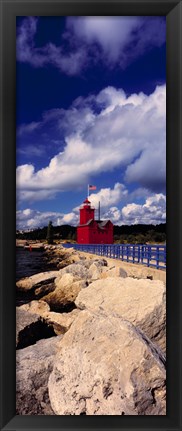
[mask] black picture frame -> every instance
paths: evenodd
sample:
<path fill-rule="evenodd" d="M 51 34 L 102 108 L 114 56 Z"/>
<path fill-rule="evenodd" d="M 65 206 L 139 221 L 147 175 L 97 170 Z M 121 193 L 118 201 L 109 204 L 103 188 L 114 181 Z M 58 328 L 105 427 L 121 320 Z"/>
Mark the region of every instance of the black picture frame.
<path fill-rule="evenodd" d="M 181 296 L 180 292 L 181 270 L 180 266 L 181 256 L 181 186 L 182 182 L 181 171 L 181 150 L 180 146 L 181 128 L 181 109 L 182 105 L 180 72 L 182 64 L 182 41 L 181 37 L 182 11 L 182 1 L 170 0 L 153 1 L 115 0 L 70 1 L 50 0 L 0 0 L 1 54 L 1 126 L 0 185 L 1 231 L 0 235 L 1 287 L 0 305 L 1 309 L 1 386 L 0 413 L 2 430 L 52 430 L 99 430 L 104 429 L 108 431 L 116 429 L 147 430 L 180 430 L 182 424 L 180 411 L 181 401 L 181 366 L 182 360 L 180 350 L 180 304 Z M 15 73 L 15 50 L 16 16 L 22 16 L 57 15 L 110 15 L 165 15 L 167 22 L 167 415 L 146 417 L 128 416 L 15 416 L 15 279 L 15 240 L 16 226 L 15 213 L 16 183 L 15 170 L 16 148 L 15 102 L 16 98 Z"/>

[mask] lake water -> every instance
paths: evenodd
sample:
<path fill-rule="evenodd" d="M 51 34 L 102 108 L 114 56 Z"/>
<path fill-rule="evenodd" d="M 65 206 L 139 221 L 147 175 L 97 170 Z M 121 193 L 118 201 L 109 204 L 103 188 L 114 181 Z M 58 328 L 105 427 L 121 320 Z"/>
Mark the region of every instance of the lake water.
<path fill-rule="evenodd" d="M 56 267 L 49 264 L 45 251 L 40 251 L 36 250 L 30 251 L 26 249 L 22 248 L 16 248 L 16 281 L 20 280 L 22 278 L 31 276 L 37 273 L 53 270 L 56 270 Z M 17 290 L 16 295 L 16 305 L 19 306 L 31 300 L 31 295 L 29 298 L 29 294 Z"/>
<path fill-rule="evenodd" d="M 48 269 L 48 264 L 46 256 L 44 251 L 32 251 L 26 250 L 22 248 L 17 248 L 16 251 L 16 280 L 41 272 L 43 272 L 50 269 L 49 267 Z"/>

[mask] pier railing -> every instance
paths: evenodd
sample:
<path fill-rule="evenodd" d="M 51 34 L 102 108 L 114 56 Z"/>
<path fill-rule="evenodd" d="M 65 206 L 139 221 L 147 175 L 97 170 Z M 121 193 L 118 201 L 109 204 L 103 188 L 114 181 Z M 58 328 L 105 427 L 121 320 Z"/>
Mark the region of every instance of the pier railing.
<path fill-rule="evenodd" d="M 166 269 L 166 245 L 157 245 L 123 244 L 111 244 L 113 245 L 107 244 L 71 244 L 75 249 L 81 251 L 95 254 L 101 256 L 105 256 L 110 258 L 119 259 L 130 263 L 141 264 L 158 269 Z"/>

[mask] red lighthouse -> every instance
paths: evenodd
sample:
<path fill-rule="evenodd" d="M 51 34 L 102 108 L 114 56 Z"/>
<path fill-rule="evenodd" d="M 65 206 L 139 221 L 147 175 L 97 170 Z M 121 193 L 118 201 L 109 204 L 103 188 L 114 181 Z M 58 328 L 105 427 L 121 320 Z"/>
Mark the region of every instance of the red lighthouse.
<path fill-rule="evenodd" d="M 91 203 L 87 197 L 80 209 L 80 222 L 77 228 L 77 240 L 78 244 L 113 244 L 113 223 L 109 220 L 102 221 L 100 220 L 95 220 L 95 208 L 91 207 Z"/>

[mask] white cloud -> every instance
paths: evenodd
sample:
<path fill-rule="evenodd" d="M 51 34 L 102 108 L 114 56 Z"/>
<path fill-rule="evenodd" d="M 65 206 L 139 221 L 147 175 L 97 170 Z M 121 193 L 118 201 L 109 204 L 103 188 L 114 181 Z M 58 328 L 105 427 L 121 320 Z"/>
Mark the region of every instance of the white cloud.
<path fill-rule="evenodd" d="M 137 204 L 133 202 L 128 204 L 121 208 L 122 204 L 121 201 L 119 206 L 112 206 L 107 208 L 102 214 L 102 219 L 109 219 L 116 225 L 121 225 L 144 224 L 154 224 L 154 225 L 166 222 L 166 199 L 165 195 L 161 194 L 155 194 L 146 198 L 146 199 L 144 204 Z M 132 198 L 128 195 L 128 199 Z"/>
<path fill-rule="evenodd" d="M 147 197 L 144 204 L 129 203 L 124 206 L 122 205 L 126 200 L 131 201 L 132 197 L 134 197 L 134 192 L 130 194 L 126 190 L 126 195 L 121 196 L 119 201 L 116 199 L 111 199 L 107 201 L 108 205 L 104 205 L 104 200 L 101 200 L 101 219 L 109 219 L 116 225 L 146 224 L 157 224 L 166 222 L 166 199 L 165 195 L 161 194 L 154 194 Z M 90 197 L 91 202 L 93 205 L 93 198 Z M 117 203 L 119 205 L 112 205 Z"/>
<path fill-rule="evenodd" d="M 102 209 L 106 209 L 112 205 L 113 205 L 117 204 L 121 202 L 123 198 L 126 199 L 128 192 L 123 184 L 117 183 L 116 183 L 113 189 L 109 188 L 105 188 L 101 189 L 98 193 L 94 193 L 90 194 L 89 199 L 91 202 L 93 206 L 98 207 L 99 202 L 101 203 Z"/>
<path fill-rule="evenodd" d="M 146 224 L 157 224 L 166 222 L 166 197 L 162 194 L 156 194 L 148 197 L 144 204 L 140 204 L 132 203 L 128 204 L 121 209 L 121 202 L 118 202 L 118 206 L 111 204 L 118 201 L 117 192 L 115 192 L 121 185 L 116 184 L 116 187 L 108 193 L 108 189 L 102 190 L 102 197 L 106 196 L 106 200 L 101 200 L 101 219 L 109 219 L 116 225 Z M 79 222 L 79 215 L 78 211 L 79 207 L 73 209 L 70 213 L 46 212 L 42 212 L 28 208 L 17 212 L 16 225 L 17 223 L 17 229 L 32 229 L 47 226 L 50 219 L 55 227 L 56 226 L 66 224 L 77 226 Z M 90 197 L 91 203 L 97 209 L 97 205 L 91 195 Z M 123 194 L 122 186 L 119 193 Z M 97 211 L 95 214 L 95 218 L 97 218 Z"/>
<path fill-rule="evenodd" d="M 43 67 L 48 64 L 51 64 L 55 67 L 59 69 L 63 72 L 69 75 L 74 75 L 79 73 L 83 66 L 85 62 L 85 58 L 86 54 L 83 48 L 80 48 L 73 52 L 73 51 L 66 53 L 63 52 L 63 47 L 59 46 L 59 47 L 50 42 L 42 47 L 36 47 L 34 39 L 37 31 L 38 19 L 34 17 L 29 17 L 24 19 L 21 25 L 17 30 L 17 39 L 16 44 L 17 60 L 21 62 L 29 63 L 34 67 Z"/>
<path fill-rule="evenodd" d="M 104 16 L 96 17 L 93 16 L 89 17 L 68 18 L 67 23 L 68 28 L 82 41 L 85 40 L 89 46 L 93 45 L 95 50 L 95 43 L 100 48 L 99 55 L 105 62 L 111 66 L 117 63 L 122 67 L 126 67 L 130 63 L 139 56 L 143 54 L 146 50 L 155 46 L 160 47 L 165 41 L 165 21 L 159 17 L 145 17 L 145 18 L 137 16 L 110 17 Z"/>
<path fill-rule="evenodd" d="M 111 220 L 114 225 L 118 225 L 122 224 L 121 219 L 121 209 L 120 211 L 117 207 L 113 206 L 114 207 L 110 207 L 101 217 L 102 219 L 106 219 Z"/>
<path fill-rule="evenodd" d="M 32 62 L 32 51 L 34 48 L 34 37 L 36 33 L 37 29 L 37 18 L 33 17 L 29 17 L 29 18 L 23 20 L 23 22 L 19 28 L 17 30 L 17 58 L 19 61 L 26 62 Z M 37 57 L 37 66 L 38 64 L 38 55 Z M 42 65 L 41 61 L 40 63 L 39 61 L 39 65 Z"/>
<path fill-rule="evenodd" d="M 105 172 L 109 172 L 116 168 L 126 171 L 125 180 L 129 182 L 136 182 L 138 186 L 156 192 L 163 192 L 165 185 L 166 157 L 166 140 L 165 136 L 166 128 L 165 99 L 166 95 L 165 86 L 158 86 L 154 92 L 148 96 L 142 93 L 131 95 L 127 97 L 123 90 L 117 90 L 112 87 L 102 90 L 98 95 L 77 99 L 68 110 L 62 110 L 48 111 L 44 116 L 43 123 L 48 123 L 50 115 L 52 127 L 64 130 L 65 145 L 64 150 L 55 155 L 47 166 L 36 171 L 35 166 L 28 164 L 17 167 L 17 194 L 20 199 L 37 199 L 37 191 L 40 199 L 61 191 L 66 191 L 83 187 L 90 182 L 90 177 Z M 99 110 L 94 110 L 95 105 Z"/>
<path fill-rule="evenodd" d="M 29 144 L 23 147 L 18 147 L 17 150 L 17 154 L 19 154 L 23 155 L 28 158 L 32 157 L 42 157 L 44 153 L 45 155 L 46 149 L 44 145 L 37 145 Z"/>
<path fill-rule="evenodd" d="M 109 188 L 102 188 L 96 193 L 91 193 L 89 196 L 89 202 L 90 200 L 92 206 L 96 209 L 96 213 L 98 210 L 99 204 L 100 201 L 101 216 L 105 215 L 108 210 L 111 206 L 122 202 L 122 203 L 126 201 L 128 197 L 128 192 L 126 188 L 123 184 L 119 183 L 116 183 L 113 189 Z M 72 209 L 77 213 L 78 213 L 80 206 L 80 205 Z M 96 217 L 97 217 L 98 213 L 97 212 Z"/>
<path fill-rule="evenodd" d="M 157 194 L 147 198 L 146 203 L 142 205 L 134 204 L 136 203 L 129 204 L 122 208 L 121 215 L 122 224 L 140 224 L 138 223 L 147 224 L 155 224 L 164 223 L 166 220 L 166 199 L 165 195 L 161 194 Z"/>
<path fill-rule="evenodd" d="M 56 191 L 53 192 L 52 190 L 31 190 L 33 191 L 25 190 L 17 190 L 17 200 L 18 204 L 23 201 L 28 201 L 26 202 L 32 203 L 37 202 L 43 200 L 50 200 L 54 199 L 56 195 Z M 57 191 L 58 193 L 58 190 Z"/>
<path fill-rule="evenodd" d="M 34 174 L 35 170 L 33 165 L 29 164 L 24 164 L 26 165 L 22 165 L 18 167 L 17 168 L 17 186 L 19 185 L 18 182 L 19 184 L 18 178 L 19 180 L 19 175 L 22 179 L 22 182 L 27 183 L 31 180 Z"/>
<path fill-rule="evenodd" d="M 64 225 L 65 224 L 76 225 L 78 222 L 78 216 L 74 213 L 73 212 L 65 214 L 56 212 L 42 212 L 35 210 L 33 210 L 28 208 L 26 209 L 17 211 L 16 218 L 16 225 L 17 229 L 30 229 L 41 228 L 47 226 L 50 220 L 51 220 L 54 226 Z"/>
<path fill-rule="evenodd" d="M 124 48 L 132 39 L 132 32 L 137 29 L 141 22 L 141 18 L 135 17 L 109 17 L 99 16 L 95 17 L 91 16 L 89 17 L 77 17 L 76 19 L 72 17 L 68 18 L 67 23 L 67 27 L 71 33 L 73 32 L 79 40 L 84 41 L 89 45 L 97 43 L 101 49 L 108 62 L 113 62 L 115 63 Z"/>
<path fill-rule="evenodd" d="M 77 225 L 79 221 L 78 216 L 78 214 L 74 214 L 76 213 L 72 211 L 72 212 L 69 213 L 64 215 L 61 221 L 62 224 L 64 224 Z"/>
<path fill-rule="evenodd" d="M 155 147 L 150 149 L 146 149 L 136 161 L 127 167 L 126 171 L 126 175 L 125 177 L 126 181 L 130 183 L 135 182 L 139 183 L 141 186 L 148 187 L 155 191 L 161 190 L 165 190 L 166 180 L 166 162 L 165 164 L 166 154 L 164 148 L 156 145 Z"/>
<path fill-rule="evenodd" d="M 28 124 L 22 124 L 17 130 L 17 135 L 20 136 L 25 133 L 30 133 L 37 129 L 41 126 L 41 123 L 39 122 L 32 122 Z"/>
<path fill-rule="evenodd" d="M 95 62 L 104 61 L 105 65 L 112 66 L 117 64 L 121 67 L 125 67 L 143 53 L 153 47 L 160 47 L 165 41 L 165 22 L 164 18 L 158 17 L 122 17 L 92 16 L 88 17 L 68 17 L 66 23 L 66 30 L 63 34 L 61 45 L 57 46 L 50 41 L 45 45 L 38 48 L 35 44 L 35 37 L 38 25 L 38 19 L 34 17 L 25 18 L 17 31 L 17 60 L 28 63 L 35 67 L 42 67 L 48 64 L 51 64 L 62 72 L 71 75 L 79 74 L 84 68 Z"/>

